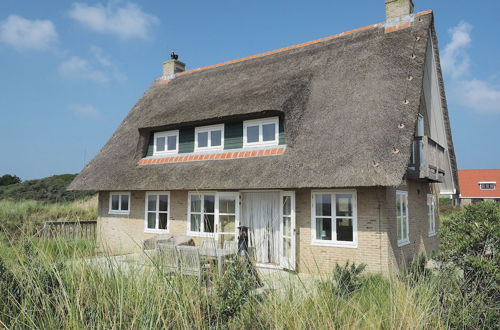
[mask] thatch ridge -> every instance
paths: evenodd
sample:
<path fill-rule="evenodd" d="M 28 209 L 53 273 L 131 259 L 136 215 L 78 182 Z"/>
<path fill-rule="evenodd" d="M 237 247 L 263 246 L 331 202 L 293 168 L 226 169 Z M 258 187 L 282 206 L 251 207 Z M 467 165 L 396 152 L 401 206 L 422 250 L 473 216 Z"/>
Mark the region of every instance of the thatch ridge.
<path fill-rule="evenodd" d="M 357 32 L 330 40 L 257 58 L 179 76 L 166 85 L 152 86 L 137 103 L 105 146 L 72 183 L 69 189 L 118 190 L 211 189 L 331 187 L 376 186 L 397 186 L 402 182 L 408 165 L 422 89 L 425 55 L 429 28 L 432 24 L 432 14 L 428 13 L 417 18 L 409 28 L 386 34 L 382 26 Z M 190 122 L 208 123 L 230 117 L 248 116 L 267 110 L 277 111 L 284 117 L 287 147 L 283 156 L 242 159 L 198 161 L 200 162 L 137 166 L 143 154 L 147 132 L 156 127 L 173 127 Z M 411 81 L 406 79 L 409 73 L 414 77 Z"/>

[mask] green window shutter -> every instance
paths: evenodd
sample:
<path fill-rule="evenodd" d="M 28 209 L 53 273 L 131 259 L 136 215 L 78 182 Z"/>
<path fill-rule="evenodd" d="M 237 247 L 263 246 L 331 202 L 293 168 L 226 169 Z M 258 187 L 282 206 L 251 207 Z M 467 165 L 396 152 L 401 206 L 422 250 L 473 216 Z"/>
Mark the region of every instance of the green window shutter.
<path fill-rule="evenodd" d="M 194 152 L 195 128 L 185 128 L 179 130 L 179 153 L 189 153 Z"/>
<path fill-rule="evenodd" d="M 146 157 L 151 156 L 153 155 L 154 151 L 154 133 L 151 133 L 148 144 L 146 155 Z"/>
<path fill-rule="evenodd" d="M 280 117 L 279 122 L 279 145 L 285 145 L 286 143 L 286 136 L 284 130 L 284 124 L 282 119 Z"/>
<path fill-rule="evenodd" d="M 226 123 L 224 129 L 224 149 L 237 149 L 243 147 L 243 122 L 234 122 L 232 123 Z"/>

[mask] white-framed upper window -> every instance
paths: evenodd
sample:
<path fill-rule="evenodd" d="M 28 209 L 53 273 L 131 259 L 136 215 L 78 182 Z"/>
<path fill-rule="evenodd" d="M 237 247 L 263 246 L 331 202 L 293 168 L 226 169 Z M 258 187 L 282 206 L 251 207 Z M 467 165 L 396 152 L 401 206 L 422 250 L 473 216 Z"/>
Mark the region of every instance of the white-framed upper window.
<path fill-rule="evenodd" d="M 187 234 L 192 236 L 211 237 L 216 237 L 218 240 L 220 235 L 235 237 L 236 231 L 239 221 L 239 194 L 232 192 L 189 192 L 188 209 L 188 227 Z"/>
<path fill-rule="evenodd" d="M 311 223 L 312 241 L 312 245 L 322 245 L 346 247 L 357 247 L 357 200 L 356 191 L 350 190 L 345 191 L 312 191 L 312 219 Z"/>
<path fill-rule="evenodd" d="M 145 200 L 145 232 L 168 232 L 169 229 L 168 225 L 169 221 L 170 196 L 169 192 L 147 192 Z"/>
<path fill-rule="evenodd" d="M 397 230 L 397 238 L 398 246 L 402 246 L 410 243 L 409 236 L 409 225 L 408 202 L 408 192 L 404 191 L 396 190 L 396 208 Z"/>
<path fill-rule="evenodd" d="M 436 200 L 435 195 L 431 194 L 427 194 L 427 200 L 428 220 L 428 235 L 433 237 L 436 233 Z"/>
<path fill-rule="evenodd" d="M 220 125 L 215 125 L 199 127 L 195 127 L 195 144 L 194 151 L 215 150 L 222 150 L 224 145 L 224 124 L 218 124 Z"/>
<path fill-rule="evenodd" d="M 171 130 L 173 131 L 157 132 L 154 133 L 154 150 L 153 155 L 157 155 L 170 154 L 178 153 L 179 137 L 179 130 Z"/>
<path fill-rule="evenodd" d="M 243 122 L 243 147 L 260 146 L 267 146 L 278 145 L 279 141 L 279 117 L 272 117 L 270 118 L 265 118 L 261 119 L 249 120 Z"/>
<path fill-rule="evenodd" d="M 479 182 L 480 190 L 495 190 L 496 188 L 496 182 L 491 181 L 489 182 Z"/>
<path fill-rule="evenodd" d="M 129 214 L 130 210 L 130 192 L 110 192 L 109 201 L 109 209 L 108 213 L 111 214 Z"/>

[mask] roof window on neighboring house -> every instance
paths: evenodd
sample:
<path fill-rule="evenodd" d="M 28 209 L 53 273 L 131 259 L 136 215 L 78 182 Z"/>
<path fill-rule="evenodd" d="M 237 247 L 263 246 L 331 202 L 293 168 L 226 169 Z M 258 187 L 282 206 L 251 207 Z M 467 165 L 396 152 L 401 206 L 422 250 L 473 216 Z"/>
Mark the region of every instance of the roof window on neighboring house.
<path fill-rule="evenodd" d="M 178 152 L 178 148 L 179 132 L 178 130 L 171 130 L 173 131 L 158 132 L 154 133 L 154 150 L 153 154 L 156 155 L 173 154 Z"/>
<path fill-rule="evenodd" d="M 495 190 L 496 188 L 496 182 L 479 182 L 480 190 Z"/>
<path fill-rule="evenodd" d="M 267 146 L 278 145 L 279 141 L 279 117 L 270 117 L 272 118 L 267 118 L 251 120 L 244 121 L 243 126 L 243 147 L 262 146 Z"/>

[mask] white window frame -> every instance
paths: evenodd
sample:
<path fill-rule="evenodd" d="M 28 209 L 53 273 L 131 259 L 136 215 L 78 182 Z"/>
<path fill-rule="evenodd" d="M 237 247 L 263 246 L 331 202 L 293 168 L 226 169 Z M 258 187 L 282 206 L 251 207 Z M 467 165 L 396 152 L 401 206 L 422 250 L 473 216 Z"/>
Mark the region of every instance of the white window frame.
<path fill-rule="evenodd" d="M 224 146 L 224 124 L 216 124 L 218 125 L 203 126 L 199 127 L 195 127 L 195 144 L 194 151 L 196 152 L 200 151 L 215 150 L 223 150 Z M 219 146 L 211 146 L 211 132 L 213 131 L 217 131 L 220 130 L 221 132 L 221 145 Z M 208 142 L 207 147 L 198 147 L 198 133 L 208 132 Z"/>
<path fill-rule="evenodd" d="M 179 130 L 170 130 L 172 131 L 155 132 L 154 135 L 154 144 L 153 155 L 160 155 L 173 154 L 177 154 L 179 149 Z M 170 137 L 171 136 L 176 136 L 176 149 L 174 150 L 168 150 L 167 151 L 168 145 L 168 137 Z M 157 151 L 157 138 L 159 138 L 160 137 L 165 137 L 165 148 L 166 150 L 162 151 Z"/>
<path fill-rule="evenodd" d="M 145 197 L 145 204 L 144 227 L 144 233 L 169 233 L 170 225 L 170 210 L 171 206 L 170 191 L 149 191 L 151 192 L 146 192 Z M 155 224 L 155 229 L 148 228 L 148 213 L 151 211 L 148 211 L 148 197 L 152 195 L 157 195 L 156 205 L 156 209 L 155 213 L 156 215 Z M 167 205 L 168 205 L 167 211 L 159 211 L 159 195 L 168 195 L 168 201 Z M 167 229 L 159 229 L 159 214 L 162 213 L 167 214 Z"/>
<path fill-rule="evenodd" d="M 187 235 L 197 237 L 205 237 L 214 238 L 218 239 L 218 234 L 223 234 L 218 232 L 219 224 L 220 219 L 219 218 L 220 213 L 219 210 L 219 198 L 222 196 L 233 196 L 235 199 L 235 237 L 237 237 L 237 227 L 239 226 L 240 206 L 240 196 L 239 192 L 225 192 L 203 191 L 189 191 L 188 194 L 188 203 L 187 226 Z M 200 231 L 191 231 L 191 195 L 201 195 L 203 201 L 205 195 L 215 195 L 214 216 L 214 232 L 204 232 L 203 209 L 203 202 L 201 205 L 201 212 L 195 212 L 195 214 L 200 214 L 201 216 Z M 225 212 L 221 215 L 227 215 Z"/>
<path fill-rule="evenodd" d="M 328 246 L 350 248 L 358 248 L 358 231 L 357 198 L 357 190 L 313 190 L 311 193 L 311 245 L 322 246 Z M 331 216 L 326 216 L 322 218 L 331 218 L 332 224 L 332 240 L 318 240 L 316 237 L 316 210 L 315 195 L 319 194 L 330 194 L 332 203 Z M 337 241 L 336 220 L 338 218 L 350 218 L 353 222 L 353 242 L 341 241 Z M 341 216 L 336 215 L 336 194 L 352 194 L 353 213 L 351 217 Z"/>
<path fill-rule="evenodd" d="M 403 198 L 401 198 L 401 204 L 402 202 L 401 209 L 405 206 L 406 213 L 405 211 L 406 217 L 406 229 L 407 237 L 403 237 L 403 226 L 401 225 L 402 221 L 405 217 L 403 215 L 399 215 L 397 206 L 397 204 L 395 209 L 396 213 L 396 233 L 401 230 L 401 237 L 402 238 L 397 241 L 398 247 L 401 247 L 410 243 L 410 231 L 409 220 L 408 203 L 409 205 L 408 191 L 397 190 L 396 193 L 396 204 L 398 199 L 398 195 L 405 196 L 406 196 L 406 203 L 403 202 Z M 397 234 L 396 237 L 397 239 Z"/>
<path fill-rule="evenodd" d="M 487 181 L 483 182 L 478 182 L 480 190 L 485 190 L 489 191 L 496 190 L 496 182 L 494 181 Z M 482 184 L 483 185 L 486 184 L 492 184 L 495 186 L 492 188 L 482 188 Z"/>
<path fill-rule="evenodd" d="M 427 200 L 428 220 L 428 235 L 429 237 L 437 235 L 436 234 L 436 199 L 434 194 L 427 194 Z"/>
<path fill-rule="evenodd" d="M 252 120 L 247 120 L 243 122 L 243 148 L 258 146 L 274 146 L 279 144 L 279 117 L 271 117 L 269 118 L 264 118 Z M 263 124 L 275 124 L 275 140 L 271 141 L 263 141 Z M 259 142 L 247 142 L 247 126 L 259 126 Z"/>
<path fill-rule="evenodd" d="M 108 214 L 112 214 L 127 215 L 130 213 L 131 205 L 131 196 L 130 192 L 110 192 L 109 197 L 109 203 Z M 112 207 L 112 196 L 115 195 L 119 195 L 119 201 L 118 210 L 113 210 Z M 123 195 L 127 195 L 128 197 L 128 209 L 126 210 L 121 210 L 122 199 L 121 196 Z"/>

